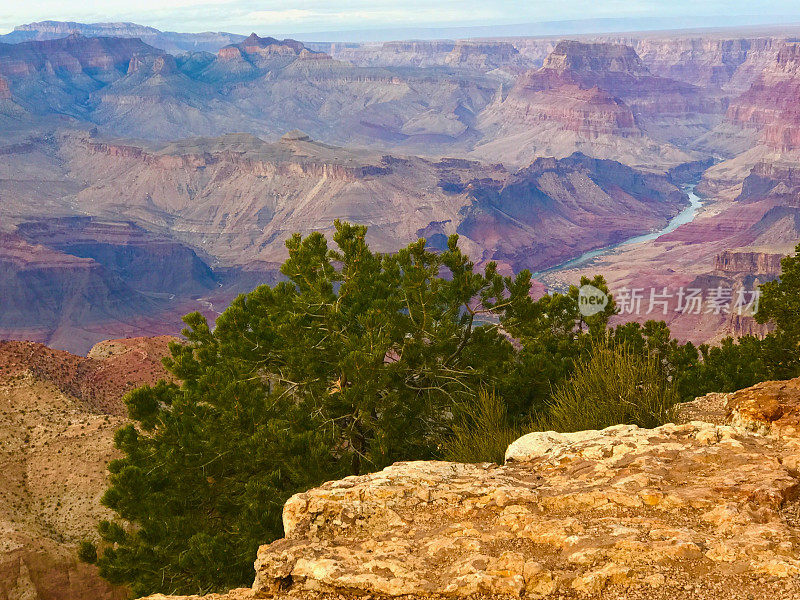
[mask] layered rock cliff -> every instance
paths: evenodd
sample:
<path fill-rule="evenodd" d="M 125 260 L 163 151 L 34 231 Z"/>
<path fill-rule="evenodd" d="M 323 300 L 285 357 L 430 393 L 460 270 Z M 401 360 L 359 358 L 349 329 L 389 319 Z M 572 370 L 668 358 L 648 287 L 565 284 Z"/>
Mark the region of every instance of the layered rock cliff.
<path fill-rule="evenodd" d="M 295 40 L 285 39 L 281 41 L 270 37 L 262 38 L 253 32 L 249 37 L 238 43 L 226 46 L 218 51 L 219 60 L 247 60 L 257 65 L 262 62 L 267 62 L 276 57 L 283 56 L 298 56 L 305 48 L 302 43 Z"/>
<path fill-rule="evenodd" d="M 800 44 L 792 43 L 783 46 L 777 54 L 776 58 L 768 65 L 749 89 L 732 103 L 727 115 L 727 120 L 745 127 L 752 127 L 761 131 L 761 141 L 767 146 L 782 151 L 787 151 L 800 147 L 800 110 L 796 101 L 800 90 Z"/>
<path fill-rule="evenodd" d="M 726 250 L 715 257 L 714 271 L 723 275 L 739 275 L 737 274 L 779 276 L 781 272 L 781 260 L 785 255 L 751 251 L 734 251 Z"/>
<path fill-rule="evenodd" d="M 57 389 L 60 393 L 80 401 L 85 408 L 106 414 L 124 416 L 126 411 L 120 400 L 125 393 L 138 385 L 149 384 L 168 377 L 161 362 L 169 353 L 169 343 L 178 339 L 169 335 L 150 338 L 130 338 L 103 341 L 93 346 L 86 357 L 50 348 L 39 343 L 16 341 L 0 341 L 0 354 L 2 358 L 3 378 L 9 378 L 28 373 L 34 378 Z"/>
<path fill-rule="evenodd" d="M 797 206 L 797 196 L 800 191 L 800 165 L 794 161 L 781 160 L 777 161 L 762 161 L 756 164 L 742 182 L 741 192 L 736 199 L 743 202 L 771 199 L 779 200 L 790 206 Z"/>
<path fill-rule="evenodd" d="M 136 39 L 124 38 L 88 38 L 74 34 L 61 39 L 10 44 L 0 44 L 0 75 L 7 80 L 11 96 L 16 102 L 29 111 L 40 116 L 61 113 L 79 118 L 87 118 L 91 110 L 89 95 L 110 83 L 124 77 L 133 56 L 157 55 L 161 52 Z"/>
<path fill-rule="evenodd" d="M 158 53 L 153 48 L 136 39 L 106 37 L 102 38 L 86 38 L 78 34 L 73 34 L 63 38 L 38 42 L 25 42 L 17 44 L 0 44 L 0 75 L 12 78 L 42 73 L 53 74 L 59 72 L 73 75 L 84 74 L 92 78 L 100 78 L 124 74 L 133 55 L 150 54 Z"/>
<path fill-rule="evenodd" d="M 704 96 L 699 88 L 672 80 L 653 76 L 631 47 L 618 44 L 565 41 L 558 44 L 539 70 L 530 71 L 519 77 L 507 94 L 501 94 L 481 113 L 478 123 L 490 140 L 478 146 L 476 151 L 488 156 L 493 153 L 507 160 L 520 160 L 525 154 L 562 155 L 577 150 L 602 158 L 614 158 L 633 165 L 670 167 L 692 159 L 671 145 L 672 141 L 697 134 L 721 110 L 714 101 Z M 670 132 L 664 130 L 664 119 L 670 119 Z M 513 153 L 504 148 L 503 139 Z"/>
<path fill-rule="evenodd" d="M 121 335 L 176 333 L 180 330 L 180 315 L 203 307 L 193 299 L 218 289 L 218 281 L 211 269 L 192 249 L 172 239 L 154 234 L 129 222 L 98 220 L 88 217 L 24 218 L 13 234 L 0 234 L 0 296 L 3 300 L 0 315 L 0 338 L 38 340 L 61 349 L 84 353 L 96 342 L 108 337 L 109 332 Z"/>
<path fill-rule="evenodd" d="M 725 95 L 737 95 L 747 90 L 763 69 L 775 56 L 785 42 L 784 36 L 727 36 L 723 34 L 711 34 L 704 36 L 685 34 L 666 35 L 657 33 L 619 37 L 614 35 L 607 40 L 632 46 L 653 74 L 707 88 L 715 88 Z"/>

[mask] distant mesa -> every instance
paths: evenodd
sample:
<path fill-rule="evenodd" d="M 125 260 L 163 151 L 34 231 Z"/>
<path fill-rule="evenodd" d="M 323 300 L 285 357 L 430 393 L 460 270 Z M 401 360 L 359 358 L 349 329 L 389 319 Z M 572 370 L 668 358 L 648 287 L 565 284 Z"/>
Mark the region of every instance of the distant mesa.
<path fill-rule="evenodd" d="M 0 36 L 0 43 L 16 44 L 21 42 L 49 40 L 63 38 L 77 32 L 86 37 L 105 37 L 136 38 L 163 51 L 175 54 L 186 52 L 216 52 L 222 47 L 246 39 L 243 35 L 221 32 L 183 33 L 160 31 L 154 28 L 133 23 L 82 23 L 74 22 L 42 21 L 18 26 L 10 33 Z"/>
<path fill-rule="evenodd" d="M 627 45 L 614 43 L 589 43 L 567 40 L 559 42 L 553 52 L 545 59 L 543 67 L 560 72 L 570 71 L 576 73 L 626 73 L 634 77 L 650 76 L 649 72 L 633 48 Z"/>
<path fill-rule="evenodd" d="M 223 47 L 219 52 L 219 57 L 225 59 L 234 59 L 242 55 L 251 59 L 259 57 L 264 58 L 279 56 L 296 56 L 301 54 L 306 48 L 301 42 L 290 39 L 279 40 L 271 37 L 262 38 L 253 32 L 250 36 L 240 42 Z"/>
<path fill-rule="evenodd" d="M 282 136 L 280 140 L 287 141 L 311 141 L 311 137 L 309 135 L 298 129 L 293 129 Z"/>

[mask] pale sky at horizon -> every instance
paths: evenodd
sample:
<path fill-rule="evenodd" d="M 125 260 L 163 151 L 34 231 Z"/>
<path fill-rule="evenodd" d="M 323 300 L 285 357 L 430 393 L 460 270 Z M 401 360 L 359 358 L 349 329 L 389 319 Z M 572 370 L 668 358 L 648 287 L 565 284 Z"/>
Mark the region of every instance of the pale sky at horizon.
<path fill-rule="evenodd" d="M 278 0 L 130 0 L 42 0 L 31 2 L 10 2 L 0 8 L 0 33 L 7 33 L 16 25 L 43 20 L 88 22 L 129 21 L 166 30 L 189 32 L 210 31 L 226 31 L 234 33 L 293 33 L 417 27 L 437 27 L 515 24 L 582 19 L 627 18 L 687 19 L 694 26 L 715 26 L 714 18 L 746 17 L 756 23 L 800 21 L 800 0 L 774 0 L 762 2 L 739 0 L 571 0 L 567 2 L 548 0 L 408 0 L 404 1 L 390 0 L 295 0 L 291 4 Z"/>

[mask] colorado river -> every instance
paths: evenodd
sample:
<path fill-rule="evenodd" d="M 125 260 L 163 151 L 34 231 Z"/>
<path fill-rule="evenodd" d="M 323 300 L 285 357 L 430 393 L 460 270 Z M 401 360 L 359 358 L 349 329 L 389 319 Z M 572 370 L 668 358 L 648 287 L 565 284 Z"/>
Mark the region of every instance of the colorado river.
<path fill-rule="evenodd" d="M 619 248 L 628 245 L 651 241 L 655 240 L 662 236 L 672 232 L 682 225 L 689 223 L 693 221 L 702 205 L 702 201 L 694 192 L 696 184 L 686 185 L 684 189 L 689 198 L 690 205 L 673 218 L 664 228 L 647 234 L 639 235 L 609 246 L 589 251 L 573 259 L 534 274 L 535 277 L 553 272 L 577 267 Z"/>

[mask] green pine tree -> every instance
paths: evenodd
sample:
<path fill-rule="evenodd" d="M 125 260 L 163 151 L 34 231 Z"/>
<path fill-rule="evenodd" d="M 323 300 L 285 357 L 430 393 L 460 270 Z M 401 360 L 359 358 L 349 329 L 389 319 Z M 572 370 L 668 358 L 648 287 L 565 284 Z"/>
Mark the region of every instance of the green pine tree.
<path fill-rule="evenodd" d="M 119 519 L 100 523 L 101 548 L 81 545 L 81 558 L 97 562 L 101 574 L 113 583 L 129 585 L 134 594 L 206 592 L 250 584 L 257 546 L 281 536 L 281 508 L 288 496 L 330 479 L 375 470 L 397 460 L 433 457 L 459 406 L 483 384 L 492 385 L 514 350 L 500 329 L 500 319 L 521 312 L 529 303 L 530 275 L 526 271 L 514 279 L 500 276 L 492 263 L 479 274 L 451 236 L 446 252 L 428 252 L 423 239 L 390 256 L 371 252 L 366 242 L 366 227 L 337 222 L 333 250 L 320 233 L 288 240 L 289 257 L 281 270 L 288 280 L 238 297 L 217 321 L 213 331 L 198 312 L 185 317 L 187 344 L 173 344 L 165 367 L 182 383 L 140 388 L 125 397 L 132 423 L 117 432 L 115 442 L 123 456 L 109 465 L 111 485 L 101 501 L 116 512 Z"/>

